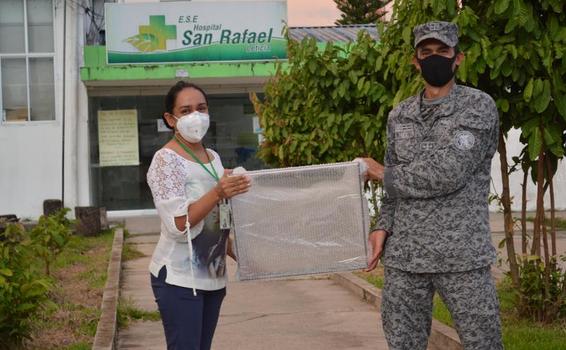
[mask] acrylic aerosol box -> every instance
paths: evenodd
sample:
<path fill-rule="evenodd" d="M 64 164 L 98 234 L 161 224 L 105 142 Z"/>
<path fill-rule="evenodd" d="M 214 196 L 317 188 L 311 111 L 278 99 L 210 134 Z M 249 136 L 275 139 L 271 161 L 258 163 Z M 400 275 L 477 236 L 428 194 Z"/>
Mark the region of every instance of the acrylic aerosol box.
<path fill-rule="evenodd" d="M 369 228 L 369 215 L 358 163 L 348 162 L 321 165 L 253 171 L 246 173 L 251 179 L 252 185 L 249 192 L 235 197 L 231 201 L 238 266 L 237 276 L 241 280 L 251 280 L 356 270 L 367 267 L 368 248 L 367 239 Z"/>

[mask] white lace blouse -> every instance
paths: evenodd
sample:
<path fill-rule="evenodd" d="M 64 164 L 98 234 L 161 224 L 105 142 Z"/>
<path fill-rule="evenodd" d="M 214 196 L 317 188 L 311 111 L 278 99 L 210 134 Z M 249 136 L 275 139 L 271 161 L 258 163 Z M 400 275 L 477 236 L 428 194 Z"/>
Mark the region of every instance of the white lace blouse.
<path fill-rule="evenodd" d="M 163 148 L 155 153 L 147 174 L 147 181 L 152 193 L 154 202 L 161 220 L 161 236 L 153 254 L 149 268 L 151 274 L 157 277 L 161 268 L 165 266 L 167 270 L 166 283 L 183 287 L 205 290 L 216 290 L 224 288 L 226 284 L 225 267 L 226 246 L 229 230 L 220 230 L 217 207 L 199 223 L 189 229 L 192 244 L 188 244 L 188 237 L 186 233 L 177 229 L 174 218 L 187 215 L 189 205 L 196 201 L 213 188 L 216 184 L 216 180 L 197 163 L 188 160 L 181 156 L 171 149 Z M 219 155 L 212 150 L 208 150 L 215 158 L 211 161 L 220 178 L 224 171 Z M 204 164 L 211 170 L 210 164 Z"/>

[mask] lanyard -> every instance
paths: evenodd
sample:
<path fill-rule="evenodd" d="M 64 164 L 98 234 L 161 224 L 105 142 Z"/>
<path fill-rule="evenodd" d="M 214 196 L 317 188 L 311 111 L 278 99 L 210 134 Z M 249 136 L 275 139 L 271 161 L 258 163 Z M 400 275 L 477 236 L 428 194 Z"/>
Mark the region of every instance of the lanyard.
<path fill-rule="evenodd" d="M 198 163 L 204 170 L 218 182 L 219 181 L 219 177 L 213 165 L 213 164 L 208 155 L 208 152 L 205 150 L 210 165 L 212 170 L 212 172 L 208 169 L 202 161 L 193 153 L 189 147 L 188 147 L 183 143 L 176 137 L 175 138 L 176 142 Z"/>

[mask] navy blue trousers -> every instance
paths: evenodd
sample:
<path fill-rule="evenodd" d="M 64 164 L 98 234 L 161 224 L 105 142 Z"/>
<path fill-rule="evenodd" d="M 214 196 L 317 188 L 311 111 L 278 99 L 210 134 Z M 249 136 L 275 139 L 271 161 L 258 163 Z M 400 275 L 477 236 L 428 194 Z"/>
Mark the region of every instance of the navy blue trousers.
<path fill-rule="evenodd" d="M 160 312 L 165 333 L 168 350 L 210 350 L 212 340 L 218 321 L 221 305 L 226 293 L 226 289 L 211 291 L 197 290 L 197 296 L 194 296 L 191 288 L 181 287 L 165 283 L 167 272 L 165 266 L 160 270 L 158 278 L 151 275 L 151 283 L 154 295 Z"/>

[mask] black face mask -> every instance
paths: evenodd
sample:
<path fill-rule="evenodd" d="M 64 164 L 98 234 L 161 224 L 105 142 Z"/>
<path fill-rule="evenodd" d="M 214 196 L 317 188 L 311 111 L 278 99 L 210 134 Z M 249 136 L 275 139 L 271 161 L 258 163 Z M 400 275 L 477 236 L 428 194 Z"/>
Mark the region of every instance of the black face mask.
<path fill-rule="evenodd" d="M 431 85 L 437 87 L 441 87 L 447 84 L 454 76 L 456 72 L 451 68 L 456 58 L 456 53 L 452 58 L 448 58 L 438 55 L 432 55 L 424 59 L 417 59 L 417 60 L 421 68 L 421 73 L 426 82 Z"/>

